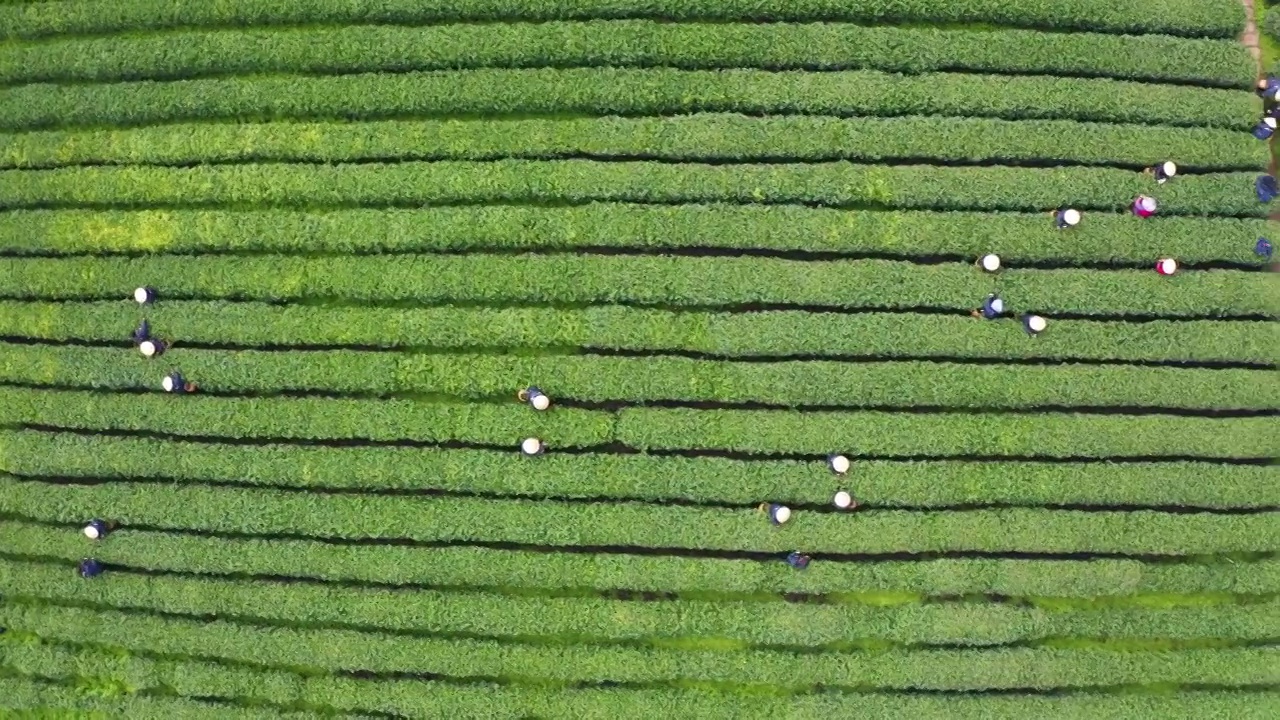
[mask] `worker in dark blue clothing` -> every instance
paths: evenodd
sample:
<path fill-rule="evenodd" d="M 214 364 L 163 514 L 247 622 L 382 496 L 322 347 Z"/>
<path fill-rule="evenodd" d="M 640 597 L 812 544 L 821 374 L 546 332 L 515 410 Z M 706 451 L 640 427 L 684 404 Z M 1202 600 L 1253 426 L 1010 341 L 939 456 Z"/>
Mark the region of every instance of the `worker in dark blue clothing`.
<path fill-rule="evenodd" d="M 1269 75 L 1263 79 L 1258 80 L 1256 86 L 1256 94 L 1265 101 L 1270 102 L 1280 102 L 1280 78 Z"/>
<path fill-rule="evenodd" d="M 520 402 L 527 403 L 534 409 L 540 411 L 544 411 L 548 409 L 551 403 L 549 397 L 538 388 L 534 386 L 531 386 L 518 392 L 517 397 Z"/>
<path fill-rule="evenodd" d="M 1252 131 L 1255 138 L 1265 141 L 1270 139 L 1274 134 L 1277 127 L 1277 120 L 1275 117 L 1267 116 L 1261 119 Z"/>
<path fill-rule="evenodd" d="M 1280 184 L 1277 183 L 1277 179 L 1270 175 L 1261 175 L 1255 181 L 1255 189 L 1259 202 L 1264 203 L 1268 203 L 1275 199 L 1280 193 Z"/>
<path fill-rule="evenodd" d="M 156 296 L 156 292 L 154 289 L 147 287 L 139 287 L 135 289 L 133 296 L 136 302 L 142 305 L 148 305 L 154 303 Z"/>
<path fill-rule="evenodd" d="M 101 562 L 95 559 L 89 558 L 81 560 L 78 566 L 78 571 L 81 577 L 86 578 L 92 578 L 102 574 L 104 568 Z"/>
<path fill-rule="evenodd" d="M 1079 224 L 1081 218 L 1081 214 L 1078 210 L 1071 208 L 1066 208 L 1054 212 L 1055 226 L 1060 229 L 1066 229 L 1074 227 Z"/>
<path fill-rule="evenodd" d="M 1040 315 L 1029 314 L 1023 317 L 1023 324 L 1027 333 L 1033 337 L 1044 331 L 1047 326 L 1047 321 Z"/>
<path fill-rule="evenodd" d="M 1003 300 L 996 294 L 989 294 L 985 300 L 981 308 L 972 311 L 972 316 L 976 318 L 995 319 L 999 318 L 1003 311 Z"/>
<path fill-rule="evenodd" d="M 768 504 L 767 508 L 767 512 L 771 522 L 775 525 L 781 525 L 786 523 L 791 517 L 791 509 L 781 504 Z"/>
<path fill-rule="evenodd" d="M 1176 176 L 1178 170 L 1176 164 L 1171 161 L 1166 161 L 1154 167 L 1151 171 L 1159 185 L 1164 183 Z"/>
<path fill-rule="evenodd" d="M 132 334 L 132 338 L 135 345 L 137 345 L 147 340 L 151 339 L 149 322 L 145 319 L 136 327 Z"/>
<path fill-rule="evenodd" d="M 1269 239 L 1262 237 L 1264 238 L 1259 238 L 1255 246 L 1255 254 L 1269 259 L 1272 255 L 1273 249 Z"/>
<path fill-rule="evenodd" d="M 798 551 L 794 551 L 787 555 L 786 560 L 787 564 L 798 570 L 803 570 L 809 565 L 810 561 L 809 556 L 802 554 Z"/>
<path fill-rule="evenodd" d="M 173 372 L 163 378 L 162 383 L 162 387 L 165 392 L 179 394 L 192 393 L 197 390 L 197 386 L 193 383 L 186 381 L 179 372 Z"/>
<path fill-rule="evenodd" d="M 110 530 L 109 524 L 102 520 L 98 519 L 92 519 L 83 529 L 83 534 L 91 540 L 98 540 L 104 538 Z"/>

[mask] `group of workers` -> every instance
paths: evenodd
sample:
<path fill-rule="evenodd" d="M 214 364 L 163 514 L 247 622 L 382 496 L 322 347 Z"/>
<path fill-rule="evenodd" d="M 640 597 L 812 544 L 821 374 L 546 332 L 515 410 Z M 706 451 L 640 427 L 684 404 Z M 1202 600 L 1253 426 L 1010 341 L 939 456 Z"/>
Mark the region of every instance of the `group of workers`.
<path fill-rule="evenodd" d="M 1280 114 L 1280 79 L 1269 77 L 1258 82 L 1258 93 L 1267 104 L 1266 114 L 1253 132 L 1256 137 L 1265 141 L 1274 134 Z M 132 334 L 132 341 L 144 357 L 160 357 L 170 344 L 152 335 L 148 321 L 144 318 Z M 551 408 L 551 398 L 536 386 L 530 386 L 517 392 L 517 400 L 540 412 Z M 1005 312 L 1004 302 L 997 293 L 988 295 L 972 316 L 990 320 L 999 319 Z M 197 388 L 175 370 L 162 378 L 161 386 L 166 393 L 193 393 Z M 1063 208 L 1053 212 L 1055 226 L 1063 231 L 1075 227 L 1082 221 L 1082 213 L 1076 208 Z M 784 525 L 791 517 L 791 508 L 777 503 L 762 503 L 760 508 L 774 525 Z M 1131 213 L 1140 218 L 1150 218 L 1157 210 L 1157 200 L 1145 195 L 1138 195 L 1131 205 Z M 1174 162 L 1166 161 L 1147 170 L 1159 185 L 1177 177 L 1178 169 Z M 1035 313 L 1022 316 L 1022 325 L 1029 335 L 1036 336 L 1047 328 L 1047 319 Z M 529 458 L 546 453 L 546 444 L 537 437 L 528 437 L 520 443 L 521 453 Z M 90 540 L 101 540 L 112 529 L 105 521 L 94 519 L 82 530 Z M 843 478 L 851 468 L 847 456 L 833 454 L 827 460 L 829 471 Z M 103 573 L 103 563 L 91 557 L 79 562 L 79 574 L 87 579 Z M 833 495 L 833 503 L 837 510 L 845 511 L 857 508 L 857 502 L 849 492 L 840 489 Z M 997 254 L 986 254 L 978 260 L 978 266 L 989 274 L 1001 270 L 1001 260 Z M 139 286 L 134 293 L 134 300 L 145 308 L 156 301 L 156 290 Z M 1177 272 L 1178 264 L 1173 258 L 1159 258 L 1155 271 L 1169 277 Z M 787 564 L 797 569 L 807 568 L 810 557 L 797 551 L 786 556 Z M 1259 238 L 1255 247 L 1256 254 L 1270 258 L 1273 251 L 1269 239 Z M 1280 188 L 1270 187 L 1273 197 L 1280 194 Z M 1265 189 L 1259 184 L 1258 192 L 1261 199 Z M 1275 186 L 1275 178 L 1267 178 Z"/>
<path fill-rule="evenodd" d="M 536 411 L 547 411 L 551 405 L 551 400 L 542 390 L 534 385 L 517 391 L 517 401 L 528 405 Z M 787 506 L 777 503 L 762 503 L 759 507 L 759 511 L 767 514 L 770 522 L 776 526 L 781 526 L 790 520 L 793 511 Z M 827 457 L 827 466 L 832 473 L 840 477 L 846 476 L 852 466 L 848 457 L 838 454 L 833 454 Z M 850 511 L 857 507 L 857 500 L 846 490 L 841 489 L 835 492 L 832 501 L 837 510 Z M 521 453 L 528 457 L 542 455 L 546 450 L 546 445 L 539 438 L 531 437 L 521 441 Z M 785 562 L 795 569 L 805 569 L 810 561 L 810 557 L 798 551 L 786 555 Z"/>
<path fill-rule="evenodd" d="M 1005 312 L 1004 300 L 996 293 L 987 295 L 980 307 L 973 310 L 971 314 L 976 318 L 992 320 L 1000 318 Z M 1068 230 L 1077 226 L 1082 221 L 1082 214 L 1077 208 L 1062 208 L 1052 212 L 1055 227 L 1061 230 Z M 1155 199 L 1146 195 L 1138 195 L 1129 208 L 1137 218 L 1148 218 L 1156 213 L 1158 205 Z M 1163 184 L 1178 176 L 1178 166 L 1172 161 L 1166 161 L 1146 170 L 1158 184 Z M 1044 331 L 1047 326 L 1046 318 L 1035 314 L 1027 314 L 1022 317 L 1022 324 L 1028 335 L 1035 336 Z M 994 254 L 987 254 L 978 259 L 977 265 L 985 272 L 996 274 L 1002 267 L 1000 256 Z M 1171 276 L 1178 271 L 1178 262 L 1172 258 L 1166 257 L 1156 260 L 1155 269 L 1160 275 Z M 1260 255 L 1270 256 L 1271 248 L 1268 240 L 1260 238 L 1255 250 Z"/>
<path fill-rule="evenodd" d="M 1280 116 L 1280 78 L 1268 76 L 1263 79 L 1259 80 L 1256 87 L 1257 94 L 1263 99 L 1264 107 L 1264 114 L 1252 131 L 1254 136 L 1260 140 L 1269 140 L 1274 134 L 1277 128 L 1277 120 Z"/>
<path fill-rule="evenodd" d="M 144 357 L 153 358 L 161 356 L 168 348 L 170 344 L 152 335 L 148 320 L 144 318 L 132 333 L 132 339 L 135 346 Z M 187 381 L 179 372 L 173 371 L 161 379 L 161 387 L 166 392 L 180 394 L 191 393 L 197 390 L 196 384 Z M 144 308 L 153 304 L 156 299 L 156 290 L 148 287 L 140 287 L 134 290 L 134 300 Z"/>

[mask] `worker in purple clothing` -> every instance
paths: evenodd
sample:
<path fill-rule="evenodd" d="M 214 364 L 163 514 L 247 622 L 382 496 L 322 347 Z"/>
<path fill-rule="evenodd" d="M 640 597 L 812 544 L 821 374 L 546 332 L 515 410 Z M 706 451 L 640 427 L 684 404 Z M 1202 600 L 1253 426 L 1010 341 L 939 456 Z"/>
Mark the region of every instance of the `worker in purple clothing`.
<path fill-rule="evenodd" d="M 1139 195 L 1133 202 L 1131 209 L 1134 215 L 1140 218 L 1148 218 L 1155 214 L 1157 207 L 1157 201 L 1152 197 L 1143 195 Z"/>
<path fill-rule="evenodd" d="M 92 519 L 82 530 L 83 534 L 90 540 L 99 540 L 105 537 L 111 529 L 108 523 L 99 519 Z"/>
<path fill-rule="evenodd" d="M 102 574 L 104 568 L 101 562 L 92 558 L 86 558 L 81 560 L 78 566 L 78 571 L 81 577 L 88 579 Z"/>
<path fill-rule="evenodd" d="M 1277 118 L 1268 115 L 1262 118 L 1253 129 L 1252 132 L 1255 138 L 1265 141 L 1270 139 L 1275 133 L 1277 126 Z"/>
<path fill-rule="evenodd" d="M 809 556 L 802 554 L 796 550 L 787 555 L 786 560 L 787 564 L 798 570 L 803 570 L 809 565 L 810 561 Z"/>
<path fill-rule="evenodd" d="M 987 296 L 981 308 L 972 311 L 972 316 L 976 318 L 995 319 L 999 318 L 1003 311 L 1003 301 L 998 295 L 993 293 Z"/>

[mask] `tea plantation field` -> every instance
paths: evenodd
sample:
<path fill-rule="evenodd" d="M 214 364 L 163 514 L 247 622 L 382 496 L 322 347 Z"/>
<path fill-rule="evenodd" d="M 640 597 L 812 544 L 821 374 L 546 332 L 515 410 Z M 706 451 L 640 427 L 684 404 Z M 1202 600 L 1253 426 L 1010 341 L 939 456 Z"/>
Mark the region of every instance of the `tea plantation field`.
<path fill-rule="evenodd" d="M 254 0 L 0 0 L 0 715 L 37 718 L 565 718 L 1268 719 L 1280 716 L 1280 406 L 1280 292 L 1260 238 L 1279 238 L 1254 185 L 1270 164 L 1269 144 L 1251 134 L 1263 113 L 1240 0 Z M 516 397 L 532 385 L 552 400 L 546 411 Z M 1151 218 L 1130 211 L 1140 194 L 1158 202 Z M 1151 170 L 1169 160 L 1178 172 L 1162 183 Z"/>

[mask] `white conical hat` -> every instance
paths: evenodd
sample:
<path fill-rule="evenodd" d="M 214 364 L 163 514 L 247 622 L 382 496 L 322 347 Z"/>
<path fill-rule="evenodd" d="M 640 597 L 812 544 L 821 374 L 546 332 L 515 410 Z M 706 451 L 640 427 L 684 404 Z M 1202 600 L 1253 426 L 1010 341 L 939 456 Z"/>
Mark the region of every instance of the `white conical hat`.
<path fill-rule="evenodd" d="M 140 287 L 135 289 L 133 296 L 136 302 L 140 303 L 146 303 L 151 295 L 146 287 Z"/>
<path fill-rule="evenodd" d="M 791 515 L 791 510 L 785 506 L 779 506 L 774 513 L 774 520 L 778 523 L 784 523 L 788 521 Z"/>
<path fill-rule="evenodd" d="M 1275 118 L 1268 116 L 1263 119 L 1264 124 L 1273 129 L 1277 128 L 1277 121 Z"/>
<path fill-rule="evenodd" d="M 539 439 L 531 437 L 523 440 L 521 446 L 522 452 L 530 455 L 537 454 L 542 448 L 542 443 Z"/>
<path fill-rule="evenodd" d="M 142 355 L 147 357 L 151 357 L 155 355 L 157 351 L 157 345 L 152 341 L 146 340 L 139 343 L 139 349 Z"/>
<path fill-rule="evenodd" d="M 1157 206 L 1156 200 L 1154 198 L 1147 196 L 1139 196 L 1136 202 L 1137 206 L 1144 211 L 1151 212 L 1155 210 Z"/>
<path fill-rule="evenodd" d="M 1171 258 L 1164 258 L 1159 261 L 1160 270 L 1163 274 L 1170 275 L 1174 274 L 1177 270 L 1178 265 L 1175 259 Z"/>
<path fill-rule="evenodd" d="M 986 254 L 981 259 L 981 264 L 984 270 L 991 272 L 993 272 L 999 269 L 1001 264 L 999 256 L 994 254 Z"/>
<path fill-rule="evenodd" d="M 834 504 L 840 508 L 848 508 L 852 503 L 852 497 L 847 491 L 838 491 L 834 497 Z"/>
<path fill-rule="evenodd" d="M 1042 317 L 1037 315 L 1033 315 L 1028 318 L 1028 327 L 1034 332 L 1041 332 L 1047 327 L 1047 321 Z"/>
<path fill-rule="evenodd" d="M 1177 165 L 1172 161 L 1165 161 L 1161 166 L 1163 174 L 1167 177 L 1172 177 L 1176 175 L 1177 171 Z"/>
<path fill-rule="evenodd" d="M 100 536 L 99 531 L 95 525 L 90 524 L 83 527 L 83 532 L 86 537 L 92 540 L 97 540 Z"/>
<path fill-rule="evenodd" d="M 172 392 L 175 388 L 175 382 L 172 376 L 165 376 L 162 381 L 162 388 L 167 392 Z"/>
<path fill-rule="evenodd" d="M 1071 208 L 1062 211 L 1062 219 L 1065 224 L 1073 226 L 1079 223 L 1081 219 L 1081 214 L 1078 210 Z"/>
<path fill-rule="evenodd" d="M 850 461 L 845 455 L 833 455 L 830 459 L 830 467 L 834 472 L 842 474 L 848 472 L 850 465 Z"/>
<path fill-rule="evenodd" d="M 540 411 L 548 409 L 550 405 L 550 398 L 544 394 L 538 394 L 531 399 L 531 404 L 533 408 Z"/>
<path fill-rule="evenodd" d="M 991 309 L 997 313 L 1003 312 L 1003 300 L 998 297 L 992 297 L 990 303 Z"/>

